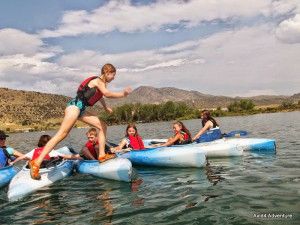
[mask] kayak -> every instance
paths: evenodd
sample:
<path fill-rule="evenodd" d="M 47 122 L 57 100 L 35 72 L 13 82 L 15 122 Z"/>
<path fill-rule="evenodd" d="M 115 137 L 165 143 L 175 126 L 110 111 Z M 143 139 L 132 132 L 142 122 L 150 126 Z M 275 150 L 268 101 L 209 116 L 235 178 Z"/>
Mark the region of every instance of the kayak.
<path fill-rule="evenodd" d="M 78 173 L 85 174 L 89 174 L 97 177 L 114 180 L 121 181 L 129 182 L 132 180 L 133 170 L 131 162 L 127 159 L 119 158 L 114 158 L 116 159 L 111 159 L 102 163 L 98 163 L 100 162 L 96 160 L 81 160 L 76 163 L 75 168 Z"/>
<path fill-rule="evenodd" d="M 129 152 L 123 153 L 117 153 L 118 157 L 123 158 L 129 159 L 134 165 L 149 166 L 172 167 L 201 167 L 205 166 L 206 162 L 206 157 L 203 152 L 199 152 L 197 147 L 189 146 L 191 147 L 185 146 L 172 146 L 170 147 L 159 147 L 142 150 L 133 150 Z"/>
<path fill-rule="evenodd" d="M 126 159 L 121 159 L 115 158 L 117 159 L 112 159 L 101 163 L 100 164 L 98 160 L 80 160 L 76 161 L 75 166 L 76 172 L 80 173 L 81 174 L 88 174 L 101 178 L 109 179 L 113 180 L 129 182 L 132 180 L 133 174 L 133 170 L 132 165 L 130 161 Z M 77 153 L 70 147 L 65 146 L 65 147 L 55 150 L 61 154 L 68 154 L 66 155 Z"/>
<path fill-rule="evenodd" d="M 27 165 L 23 166 L 22 170 L 15 175 L 11 181 L 9 185 L 8 193 L 8 197 L 9 201 L 16 201 L 46 186 L 48 186 L 59 180 L 63 179 L 71 174 L 73 170 L 73 161 L 67 160 L 63 160 L 57 165 L 47 168 L 41 168 L 40 170 L 41 180 L 33 180 L 30 176 L 30 171 Z"/>
<path fill-rule="evenodd" d="M 236 144 L 243 149 L 243 151 L 265 152 L 275 152 L 276 150 L 276 142 L 274 139 L 256 138 L 226 138 L 218 140 L 215 141 L 216 143 L 221 142 Z"/>
<path fill-rule="evenodd" d="M 196 147 L 198 147 L 199 152 L 204 152 L 208 158 L 215 157 L 221 157 L 238 156 L 242 155 L 244 151 L 265 152 L 270 152 L 272 153 L 276 151 L 276 143 L 274 139 L 254 138 L 224 138 L 209 142 L 198 143 L 194 143 L 178 146 L 186 149 L 190 149 Z M 145 145 L 149 145 L 157 143 L 163 143 L 167 141 L 166 139 L 147 139 L 143 141 Z"/>
<path fill-rule="evenodd" d="M 11 180 L 17 173 L 18 171 L 15 167 L 11 166 L 6 166 L 8 167 L 1 168 L 0 171 L 0 188 L 1 188 L 7 185 Z"/>

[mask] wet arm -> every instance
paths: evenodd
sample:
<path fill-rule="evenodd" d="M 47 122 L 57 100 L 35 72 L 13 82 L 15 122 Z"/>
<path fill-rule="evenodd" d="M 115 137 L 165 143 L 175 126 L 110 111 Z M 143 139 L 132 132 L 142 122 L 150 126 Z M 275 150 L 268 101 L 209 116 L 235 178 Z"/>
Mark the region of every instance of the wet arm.
<path fill-rule="evenodd" d="M 167 142 L 159 146 L 169 146 L 173 145 L 176 141 L 180 140 L 180 134 L 176 134 L 176 136 L 174 137 L 169 138 Z"/>
<path fill-rule="evenodd" d="M 205 132 L 209 129 L 210 129 L 211 125 L 210 123 L 212 122 L 209 121 L 207 122 L 206 122 L 205 126 L 201 129 L 200 130 L 193 138 L 192 140 L 195 141 L 197 139 Z"/>
<path fill-rule="evenodd" d="M 112 149 L 110 150 L 114 153 L 115 152 L 119 152 L 120 151 L 126 146 L 127 142 L 124 138 L 119 144 L 118 146 L 110 148 Z"/>

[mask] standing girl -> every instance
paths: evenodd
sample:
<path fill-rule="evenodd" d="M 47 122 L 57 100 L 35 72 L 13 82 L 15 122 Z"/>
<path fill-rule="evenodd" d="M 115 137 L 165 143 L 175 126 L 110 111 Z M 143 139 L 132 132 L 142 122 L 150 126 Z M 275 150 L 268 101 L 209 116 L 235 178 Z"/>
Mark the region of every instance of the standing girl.
<path fill-rule="evenodd" d="M 75 123 L 79 120 L 91 126 L 95 127 L 99 130 L 98 134 L 99 146 L 99 155 L 98 160 L 102 162 L 116 156 L 105 154 L 106 124 L 102 121 L 95 115 L 89 112 L 85 111 L 86 107 L 94 105 L 98 100 L 107 112 L 112 113 L 112 109 L 107 106 L 102 96 L 109 98 L 120 98 L 125 97 L 132 91 L 130 87 L 125 88 L 122 92 L 112 92 L 107 89 L 107 84 L 114 80 L 116 73 L 115 67 L 111 64 L 106 64 L 102 67 L 100 76 L 96 76 L 90 77 L 83 81 L 80 85 L 77 92 L 77 96 L 69 101 L 65 110 L 65 115 L 60 128 L 50 141 L 47 143 L 39 157 L 36 159 L 29 161 L 30 173 L 31 177 L 36 180 L 40 179 L 39 170 L 41 164 L 45 156 L 60 142 L 67 136 Z"/>

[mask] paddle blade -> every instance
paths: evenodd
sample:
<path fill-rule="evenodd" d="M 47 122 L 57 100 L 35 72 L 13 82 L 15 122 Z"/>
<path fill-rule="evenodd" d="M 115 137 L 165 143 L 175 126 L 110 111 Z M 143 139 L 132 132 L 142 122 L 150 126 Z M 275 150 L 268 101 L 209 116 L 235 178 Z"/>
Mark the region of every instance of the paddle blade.
<path fill-rule="evenodd" d="M 224 134 L 224 137 L 236 137 L 247 136 L 248 134 L 248 132 L 243 130 L 234 130 L 236 131 L 232 131 L 226 134 Z"/>

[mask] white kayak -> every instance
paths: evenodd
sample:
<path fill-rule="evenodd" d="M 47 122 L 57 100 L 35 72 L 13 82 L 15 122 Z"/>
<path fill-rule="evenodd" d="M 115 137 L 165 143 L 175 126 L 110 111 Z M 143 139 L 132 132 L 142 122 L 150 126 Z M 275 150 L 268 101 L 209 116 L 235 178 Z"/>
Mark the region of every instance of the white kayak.
<path fill-rule="evenodd" d="M 98 163 L 100 162 L 96 160 L 82 160 L 77 162 L 75 167 L 77 172 L 83 174 L 89 174 L 97 177 L 114 180 L 121 181 L 130 182 L 132 179 L 133 174 L 133 170 L 131 162 L 127 159 L 117 158 L 113 159 L 111 159 L 102 163 Z"/>
<path fill-rule="evenodd" d="M 189 149 L 197 147 L 200 152 L 204 152 L 208 158 L 215 157 L 221 157 L 238 156 L 242 155 L 244 151 L 265 152 L 270 152 L 272 153 L 276 151 L 276 145 L 275 140 L 271 139 L 255 138 L 224 138 L 213 141 L 201 143 L 194 143 L 183 145 L 177 146 L 185 149 Z M 147 139 L 143 141 L 145 145 L 149 145 L 153 143 L 163 143 L 167 141 L 166 139 Z"/>
<path fill-rule="evenodd" d="M 48 186 L 59 180 L 63 179 L 71 174 L 73 169 L 73 161 L 64 160 L 55 166 L 47 168 L 41 168 L 40 170 L 41 180 L 33 180 L 30 175 L 30 170 L 24 166 L 21 171 L 17 173 L 11 181 L 9 185 L 8 193 L 8 197 L 9 201 L 15 201 L 20 199 L 46 186 Z"/>
<path fill-rule="evenodd" d="M 141 150 L 133 150 L 129 152 L 123 153 L 119 153 L 117 157 L 125 158 L 129 159 L 132 163 L 136 165 L 147 166 L 174 167 L 201 167 L 205 166 L 206 162 L 206 157 L 203 152 L 199 152 L 196 146 L 185 147 L 181 146 L 173 146 L 169 147 L 158 147 L 149 149 Z M 189 148 L 188 150 L 185 148 Z"/>

